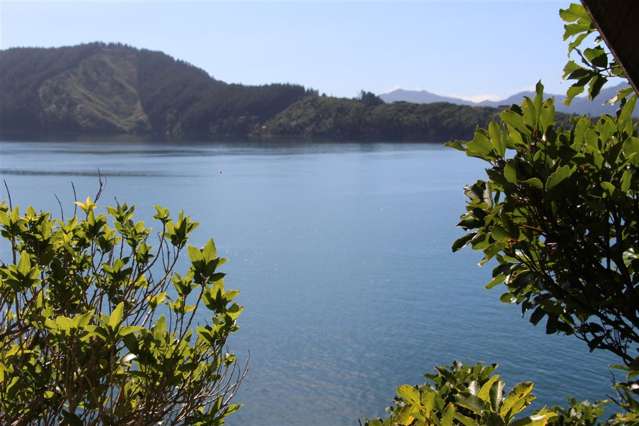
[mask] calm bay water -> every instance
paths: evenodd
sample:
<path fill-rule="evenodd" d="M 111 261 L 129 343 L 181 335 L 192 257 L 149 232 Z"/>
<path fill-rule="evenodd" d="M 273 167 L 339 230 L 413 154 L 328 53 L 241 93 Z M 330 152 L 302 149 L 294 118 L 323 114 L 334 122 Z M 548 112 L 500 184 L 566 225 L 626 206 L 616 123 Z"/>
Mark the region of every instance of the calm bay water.
<path fill-rule="evenodd" d="M 450 245 L 461 232 L 454 227 L 465 203 L 461 188 L 482 175 L 482 163 L 440 146 L 407 144 L 190 145 L 80 142 L 59 143 L 0 142 L 0 177 L 9 184 L 14 203 L 59 211 L 55 193 L 70 210 L 73 200 L 70 182 L 74 182 L 81 198 L 96 193 L 98 168 L 108 179 L 102 202 L 117 200 L 137 204 L 139 215 L 150 224 L 154 203 L 169 207 L 174 214 L 181 208 L 201 223 L 192 242 L 200 245 L 213 236 L 222 255 L 229 257 L 227 287 L 241 289 L 240 301 L 245 307 L 239 331 L 230 346 L 245 359 L 250 350 L 250 370 L 237 399 L 244 405 L 229 425 L 356 425 L 358 417 L 382 415 L 399 383 L 421 383 L 423 373 L 454 360 L 496 362 L 509 384 L 528 379 L 536 381 L 539 404 L 562 403 L 570 393 L 585 398 L 604 398 L 610 387 L 608 364 L 614 360 L 600 353 L 591 354 L 575 337 L 549 336 L 520 317 L 519 308 L 499 303 L 500 290 L 483 290 L 491 270 L 477 267 L 478 255 L 468 250 L 452 255 Z"/>

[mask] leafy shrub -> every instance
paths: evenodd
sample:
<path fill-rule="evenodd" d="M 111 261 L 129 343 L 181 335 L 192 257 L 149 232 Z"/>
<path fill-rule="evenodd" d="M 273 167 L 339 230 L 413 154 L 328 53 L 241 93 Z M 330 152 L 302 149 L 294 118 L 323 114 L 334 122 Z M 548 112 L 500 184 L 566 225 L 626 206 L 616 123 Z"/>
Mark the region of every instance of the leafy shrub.
<path fill-rule="evenodd" d="M 606 400 L 593 403 L 586 401 L 579 401 L 573 398 L 570 398 L 568 408 L 558 406 L 553 408 L 557 416 L 553 418 L 551 424 L 558 426 L 593 426 L 600 424 L 599 419 L 604 413 L 605 406 L 609 403 Z"/>
<path fill-rule="evenodd" d="M 389 408 L 389 417 L 385 419 L 376 419 L 365 422 L 366 426 L 444 426 L 461 425 L 468 426 L 481 425 L 502 426 L 511 425 L 515 426 L 533 425 L 542 426 L 555 416 L 554 412 L 544 408 L 528 416 L 520 415 L 535 399 L 532 393 L 534 383 L 524 382 L 515 385 L 506 395 L 505 384 L 498 375 L 493 375 L 496 365 L 488 366 L 480 364 L 469 366 L 456 362 L 450 367 L 436 367 L 436 374 L 427 374 L 426 378 L 430 383 L 418 386 L 402 385 L 398 387 L 394 405 Z"/>
<path fill-rule="evenodd" d="M 535 100 L 526 99 L 521 107 L 515 106 L 501 113 L 502 124 L 490 123 L 488 130 L 477 131 L 473 140 L 464 144 L 453 144 L 471 156 L 483 159 L 489 164 L 487 181 L 479 180 L 465 190 L 469 202 L 459 225 L 470 232 L 454 243 L 454 251 L 467 244 L 485 254 L 482 264 L 494 259 L 493 279 L 486 285 L 489 289 L 504 282 L 507 291 L 500 297 L 504 302 L 520 304 L 523 312 L 531 311 L 530 320 L 534 325 L 546 317 L 546 332 L 575 334 L 593 348 L 607 349 L 617 355 L 629 366 L 636 362 L 635 352 L 639 345 L 638 304 L 627 302 L 639 299 L 639 251 L 639 211 L 636 206 L 639 199 L 639 143 L 636 126 L 631 117 L 636 101 L 634 96 L 622 107 L 617 117 L 603 116 L 594 123 L 585 117 L 578 120 L 571 129 L 561 130 L 554 127 L 553 99 L 543 100 L 543 88 L 539 83 Z"/>
<path fill-rule="evenodd" d="M 503 284 L 506 288 L 501 301 L 520 305 L 523 313 L 530 312 L 529 321 L 536 325 L 546 317 L 546 333 L 574 334 L 589 345 L 590 350 L 605 349 L 617 355 L 622 361 L 629 380 L 616 386 L 619 396 L 618 403 L 627 413 L 618 413 L 613 421 L 628 425 L 638 420 L 639 406 L 634 393 L 637 387 L 636 377 L 639 364 L 636 351 L 639 347 L 639 305 L 630 301 L 639 300 L 639 209 L 639 139 L 632 115 L 637 99 L 635 95 L 624 99 L 616 116 L 604 115 L 595 122 L 583 116 L 567 129 L 555 128 L 553 99 L 543 100 L 543 86 L 538 83 L 536 97 L 500 113 L 501 123 L 491 122 L 487 130 L 479 129 L 472 140 L 466 143 L 456 142 L 449 145 L 488 162 L 487 180 L 480 180 L 466 188 L 467 206 L 459 225 L 469 232 L 454 243 L 453 251 L 467 245 L 484 253 L 481 265 L 493 261 L 493 278 L 485 287 L 490 288 Z M 571 409 L 587 420 L 594 412 L 586 412 L 587 406 L 573 403 Z M 564 414 L 562 424 L 596 424 L 594 420 L 580 423 Z"/>
<path fill-rule="evenodd" d="M 236 320 L 243 309 L 233 301 L 238 292 L 224 289 L 224 274 L 217 270 L 226 260 L 218 256 L 213 240 L 200 249 L 186 244 L 197 223 L 181 213 L 172 220 L 167 209 L 156 207 L 155 218 L 160 226 L 156 249 L 150 245 L 151 230 L 143 222 L 134 220 L 134 208 L 125 204 L 107 208 L 108 214 L 99 214 L 93 201 L 88 197 L 69 220 L 53 218 L 51 214 L 29 208 L 23 213 L 17 208 L 0 203 L 0 226 L 9 258 L 0 264 L 0 424 L 99 424 L 110 425 L 149 424 L 162 421 L 171 424 L 224 424 L 224 418 L 239 407 L 231 402 L 242 375 L 234 355 L 224 351 L 227 338 L 237 330 Z M 190 258 L 190 266 L 183 276 L 174 271 L 180 256 L 186 249 Z"/>

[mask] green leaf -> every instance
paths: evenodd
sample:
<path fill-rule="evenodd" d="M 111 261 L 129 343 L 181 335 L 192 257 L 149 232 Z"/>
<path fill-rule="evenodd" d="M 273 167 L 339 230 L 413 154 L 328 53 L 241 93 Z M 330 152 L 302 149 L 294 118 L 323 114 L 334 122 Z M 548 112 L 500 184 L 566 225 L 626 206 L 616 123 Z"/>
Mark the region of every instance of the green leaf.
<path fill-rule="evenodd" d="M 625 104 L 622 108 L 620 112 L 618 120 L 619 124 L 619 127 L 623 129 L 627 134 L 632 134 L 634 129 L 633 117 L 632 117 L 637 101 L 637 96 L 632 96 Z"/>
<path fill-rule="evenodd" d="M 124 302 L 120 302 L 115 308 L 111 314 L 108 321 L 108 325 L 113 329 L 115 329 L 119 326 L 122 321 L 124 312 Z"/>
<path fill-rule="evenodd" d="M 531 416 L 520 419 L 519 419 L 513 422 L 509 423 L 509 426 L 542 426 L 546 424 L 546 422 L 545 418 L 535 419 Z"/>
<path fill-rule="evenodd" d="M 22 251 L 20 255 L 20 259 L 18 263 L 17 269 L 20 274 L 24 276 L 28 276 L 30 274 L 31 270 L 31 262 L 29 254 L 25 251 Z"/>
<path fill-rule="evenodd" d="M 591 26 L 580 25 L 578 24 L 574 26 L 577 26 L 575 34 L 580 33 L 580 34 L 575 37 L 573 41 L 569 43 L 568 49 L 569 55 L 573 50 L 577 49 L 585 39 L 591 32 Z M 567 28 L 564 34 L 564 40 L 568 39 L 571 35 L 575 35 L 573 34 L 568 34 L 569 32 Z"/>
<path fill-rule="evenodd" d="M 493 121 L 489 122 L 488 130 L 490 139 L 495 150 L 499 156 L 504 157 L 506 148 L 503 138 L 501 130 L 498 125 Z"/>
<path fill-rule="evenodd" d="M 88 311 L 87 313 L 75 315 L 73 319 L 74 327 L 85 327 L 89 325 L 90 321 L 93 317 L 94 312 L 92 311 Z"/>
<path fill-rule="evenodd" d="M 510 235 L 504 227 L 497 225 L 495 226 L 494 226 L 491 232 L 492 237 L 497 241 L 509 240 L 510 239 Z"/>
<path fill-rule="evenodd" d="M 58 329 L 58 326 L 55 320 L 55 319 L 50 318 L 46 318 L 44 323 L 45 327 L 50 330 L 55 331 Z"/>
<path fill-rule="evenodd" d="M 153 329 L 153 335 L 156 340 L 159 340 L 163 338 L 165 333 L 166 333 L 167 325 L 166 317 L 163 314 L 157 321 L 154 326 Z"/>
<path fill-rule="evenodd" d="M 445 143 L 445 146 L 461 151 L 465 151 L 466 150 L 464 141 L 454 140 Z"/>
<path fill-rule="evenodd" d="M 523 183 L 529 186 L 539 189 L 543 189 L 544 186 L 542 182 L 539 178 L 535 177 L 521 181 Z"/>
<path fill-rule="evenodd" d="M 566 9 L 560 9 L 559 14 L 562 20 L 566 22 L 574 22 L 579 20 L 590 21 L 590 18 L 586 10 L 579 4 L 573 3 Z"/>
<path fill-rule="evenodd" d="M 486 289 L 491 289 L 500 284 L 504 282 L 505 278 L 505 276 L 501 274 L 499 274 L 488 282 L 485 286 Z"/>
<path fill-rule="evenodd" d="M 507 292 L 508 293 L 505 293 L 500 296 L 500 300 L 502 303 L 506 303 L 510 304 L 514 303 L 516 299 L 514 297 L 511 293 Z"/>
<path fill-rule="evenodd" d="M 585 84 L 582 84 L 578 82 L 574 84 L 567 90 L 567 95 L 565 99 L 564 100 L 564 104 L 566 105 L 570 105 L 573 98 L 583 93 Z"/>
<path fill-rule="evenodd" d="M 624 141 L 622 151 L 623 149 L 624 156 L 629 157 L 633 154 L 639 154 L 639 138 L 637 137 L 630 137 Z"/>
<path fill-rule="evenodd" d="M 512 163 L 513 162 L 507 162 L 505 166 L 504 167 L 504 176 L 507 181 L 513 184 L 517 184 L 517 173 L 516 169 Z"/>
<path fill-rule="evenodd" d="M 485 383 L 484 383 L 479 391 L 476 396 L 482 400 L 490 403 L 490 391 L 494 384 L 500 380 L 500 376 L 498 375 L 494 375 Z"/>
<path fill-rule="evenodd" d="M 491 154 L 493 150 L 493 146 L 490 141 L 488 137 L 481 131 L 477 131 L 472 141 L 469 142 L 466 146 L 466 154 L 473 157 L 477 157 L 482 159 L 489 160 L 492 158 Z"/>
<path fill-rule="evenodd" d="M 585 68 L 580 67 L 577 69 L 564 76 L 564 79 L 573 80 L 580 80 L 582 79 L 589 80 L 593 74 L 593 71 L 590 70 Z"/>
<path fill-rule="evenodd" d="M 422 389 L 421 396 L 421 403 L 424 412 L 426 416 L 430 416 L 435 406 L 435 399 L 437 395 L 435 391 L 430 389 L 426 388 Z"/>
<path fill-rule="evenodd" d="M 582 33 L 588 34 L 589 29 L 590 31 L 590 26 L 586 24 L 580 23 L 572 23 L 564 25 L 563 41 L 565 41 L 572 37 L 576 35 L 583 35 Z"/>
<path fill-rule="evenodd" d="M 494 386 L 490 390 L 490 403 L 493 410 L 497 412 L 502 401 L 503 397 L 503 393 L 505 385 L 505 382 L 500 380 L 501 381 L 496 382 Z"/>
<path fill-rule="evenodd" d="M 168 222 L 170 216 L 169 214 L 169 210 L 159 205 L 155 205 L 154 207 L 156 212 L 154 216 L 153 215 L 154 219 L 158 220 L 164 223 Z"/>
<path fill-rule="evenodd" d="M 456 410 L 454 404 L 450 403 L 448 403 L 445 408 L 441 420 L 440 425 L 443 426 L 453 426 L 453 422 L 455 417 Z"/>
<path fill-rule="evenodd" d="M 158 295 L 148 297 L 150 308 L 155 309 L 156 307 L 164 302 L 166 298 L 166 292 L 161 292 L 157 294 Z"/>
<path fill-rule="evenodd" d="M 121 328 L 118 333 L 121 336 L 127 336 L 127 335 L 141 331 L 144 328 L 140 326 L 126 326 L 122 328 Z"/>
<path fill-rule="evenodd" d="M 534 101 L 535 111 L 539 114 L 541 111 L 542 106 L 543 102 L 543 97 L 544 87 L 540 80 L 536 83 L 535 90 L 535 96 Z"/>
<path fill-rule="evenodd" d="M 538 120 L 538 112 L 535 108 L 533 101 L 529 97 L 525 97 L 523 103 L 524 121 L 526 125 L 536 128 Z"/>
<path fill-rule="evenodd" d="M 591 124 L 590 119 L 586 117 L 580 117 L 575 126 L 573 132 L 573 144 L 571 145 L 573 149 L 578 150 L 582 147 L 585 142 L 585 138 L 586 130 L 590 128 Z"/>
<path fill-rule="evenodd" d="M 541 110 L 540 119 L 543 130 L 546 131 L 550 126 L 554 125 L 555 119 L 555 111 L 554 100 L 550 97 L 544 104 Z"/>
<path fill-rule="evenodd" d="M 564 165 L 555 170 L 547 179 L 545 187 L 547 191 L 551 190 L 573 174 L 576 169 L 575 167 L 571 167 L 567 165 Z"/>
<path fill-rule="evenodd" d="M 55 321 L 57 325 L 57 329 L 66 332 L 70 332 L 74 325 L 74 323 L 72 319 L 68 317 L 62 315 L 57 317 L 56 317 Z"/>
<path fill-rule="evenodd" d="M 217 252 L 216 247 L 212 239 L 210 239 L 206 244 L 204 247 L 202 251 L 203 257 L 205 260 L 209 262 L 213 260 L 217 257 Z"/>
<path fill-rule="evenodd" d="M 607 82 L 607 78 L 600 75 L 597 75 L 593 76 L 589 83 L 589 92 L 588 90 L 590 100 L 593 100 L 599 93 L 604 84 Z"/>
<path fill-rule="evenodd" d="M 459 238 L 453 243 L 452 247 L 452 251 L 455 252 L 457 251 L 467 244 L 476 234 L 477 233 L 469 233 Z"/>
<path fill-rule="evenodd" d="M 554 412 L 547 409 L 543 409 L 538 412 L 530 416 L 515 421 L 509 424 L 509 426 L 543 426 L 547 425 L 550 419 L 558 415 Z M 578 424 L 582 424 L 580 421 Z"/>
<path fill-rule="evenodd" d="M 584 55 L 593 65 L 597 67 L 604 68 L 608 66 L 608 60 L 607 55 L 602 46 L 597 46 L 593 48 L 588 48 L 584 50 Z"/>
<path fill-rule="evenodd" d="M 456 395 L 456 401 L 458 405 L 465 408 L 478 415 L 482 413 L 485 408 L 485 403 L 480 399 L 473 395 L 470 394 L 466 395 Z"/>
<path fill-rule="evenodd" d="M 500 117 L 504 123 L 508 124 L 521 133 L 528 134 L 528 130 L 524 123 L 523 116 L 511 109 L 507 109 L 500 113 Z"/>
<path fill-rule="evenodd" d="M 201 250 L 196 247 L 192 246 L 188 246 L 187 251 L 191 262 L 196 262 L 201 261 L 203 257 L 202 254 Z"/>
<path fill-rule="evenodd" d="M 476 420 L 466 416 L 458 412 L 456 412 L 455 417 L 455 419 L 465 426 L 477 426 L 477 424 Z"/>
<path fill-rule="evenodd" d="M 582 70 L 583 68 L 576 63 L 575 61 L 571 60 L 569 61 L 568 61 L 564 67 L 563 72 L 563 78 L 566 79 L 569 75 L 578 70 Z"/>
<path fill-rule="evenodd" d="M 614 192 L 616 188 L 615 187 L 612 183 L 605 181 L 603 182 L 601 182 L 600 186 L 610 195 L 612 195 Z"/>
<path fill-rule="evenodd" d="M 625 170 L 622 176 L 621 183 L 621 188 L 622 192 L 627 193 L 630 188 L 632 181 L 633 173 L 629 170 Z"/>
<path fill-rule="evenodd" d="M 499 413 L 502 417 L 513 416 L 517 414 L 527 406 L 527 398 L 534 388 L 534 384 L 530 382 L 523 382 L 518 384 L 517 384 L 505 399 L 500 409 Z"/>
<path fill-rule="evenodd" d="M 535 325 L 544 317 L 545 313 L 545 312 L 541 306 L 538 306 L 532 314 L 531 313 L 530 322 L 534 325 Z"/>
<path fill-rule="evenodd" d="M 419 392 L 414 386 L 406 385 L 400 385 L 397 389 L 397 395 L 403 400 L 412 404 L 416 404 L 420 402 L 420 397 Z"/>

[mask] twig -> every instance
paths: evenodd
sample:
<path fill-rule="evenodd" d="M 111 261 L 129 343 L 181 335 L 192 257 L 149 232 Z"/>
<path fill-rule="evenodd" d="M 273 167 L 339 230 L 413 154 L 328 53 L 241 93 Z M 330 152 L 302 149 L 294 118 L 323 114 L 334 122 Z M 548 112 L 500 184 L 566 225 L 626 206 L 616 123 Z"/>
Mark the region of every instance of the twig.
<path fill-rule="evenodd" d="M 13 209 L 11 193 L 10 192 L 6 179 L 3 179 L 3 181 L 6 191 L 8 198 L 9 203 L 9 207 L 11 210 Z"/>
<path fill-rule="evenodd" d="M 63 206 L 61 202 L 61 201 L 57 195 L 57 194 L 54 193 L 54 197 L 55 197 L 59 206 L 61 215 L 61 219 L 63 222 L 65 221 L 64 216 L 64 211 Z"/>
<path fill-rule="evenodd" d="M 73 217 L 75 218 L 77 215 L 77 203 L 78 201 L 76 189 L 74 184 L 72 180 L 71 182 L 72 190 L 73 190 L 74 200 L 74 212 Z"/>
<path fill-rule="evenodd" d="M 12 256 L 13 264 L 16 264 L 17 260 L 16 245 L 15 235 L 11 237 L 11 242 Z M 7 183 L 5 179 L 3 179 L 3 182 L 6 190 L 9 203 L 9 207 L 12 212 L 13 210 L 13 206 L 11 194 Z"/>
<path fill-rule="evenodd" d="M 100 170 L 100 169 L 98 169 L 98 181 L 99 187 L 97 192 L 94 198 L 94 202 L 97 203 L 99 199 L 102 194 L 103 189 L 106 183 L 106 176 L 103 181 L 103 177 Z"/>

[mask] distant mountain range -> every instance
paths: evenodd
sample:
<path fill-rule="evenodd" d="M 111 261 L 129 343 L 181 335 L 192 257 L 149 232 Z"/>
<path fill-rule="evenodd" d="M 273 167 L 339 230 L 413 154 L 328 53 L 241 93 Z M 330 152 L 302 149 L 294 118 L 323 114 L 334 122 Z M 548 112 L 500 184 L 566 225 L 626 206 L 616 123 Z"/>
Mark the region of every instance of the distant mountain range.
<path fill-rule="evenodd" d="M 534 97 L 534 91 L 523 91 L 510 96 L 504 99 L 496 101 L 487 101 L 476 102 L 454 97 L 443 96 L 424 90 L 412 90 L 398 89 L 390 92 L 378 95 L 386 102 L 408 102 L 425 104 L 437 102 L 446 102 L 459 105 L 472 106 L 495 107 L 509 106 L 513 104 L 519 104 L 525 96 Z M 621 84 L 617 86 L 604 88 L 599 95 L 594 101 L 590 101 L 585 97 L 578 97 L 573 100 L 570 106 L 566 106 L 563 102 L 565 98 L 565 95 L 549 94 L 545 96 L 555 98 L 555 106 L 557 111 L 572 114 L 584 114 L 594 116 L 598 116 L 602 114 L 614 114 L 616 110 L 615 106 L 608 105 L 606 101 L 614 96 L 619 89 L 628 86 Z M 636 111 L 635 115 L 639 115 L 639 111 Z"/>
<path fill-rule="evenodd" d="M 475 103 L 459 98 L 443 96 L 424 90 L 413 90 L 397 89 L 390 92 L 377 95 L 387 103 L 400 102 L 408 102 L 422 104 L 444 102 L 459 105 L 466 105 L 471 106 L 476 105 Z"/>

